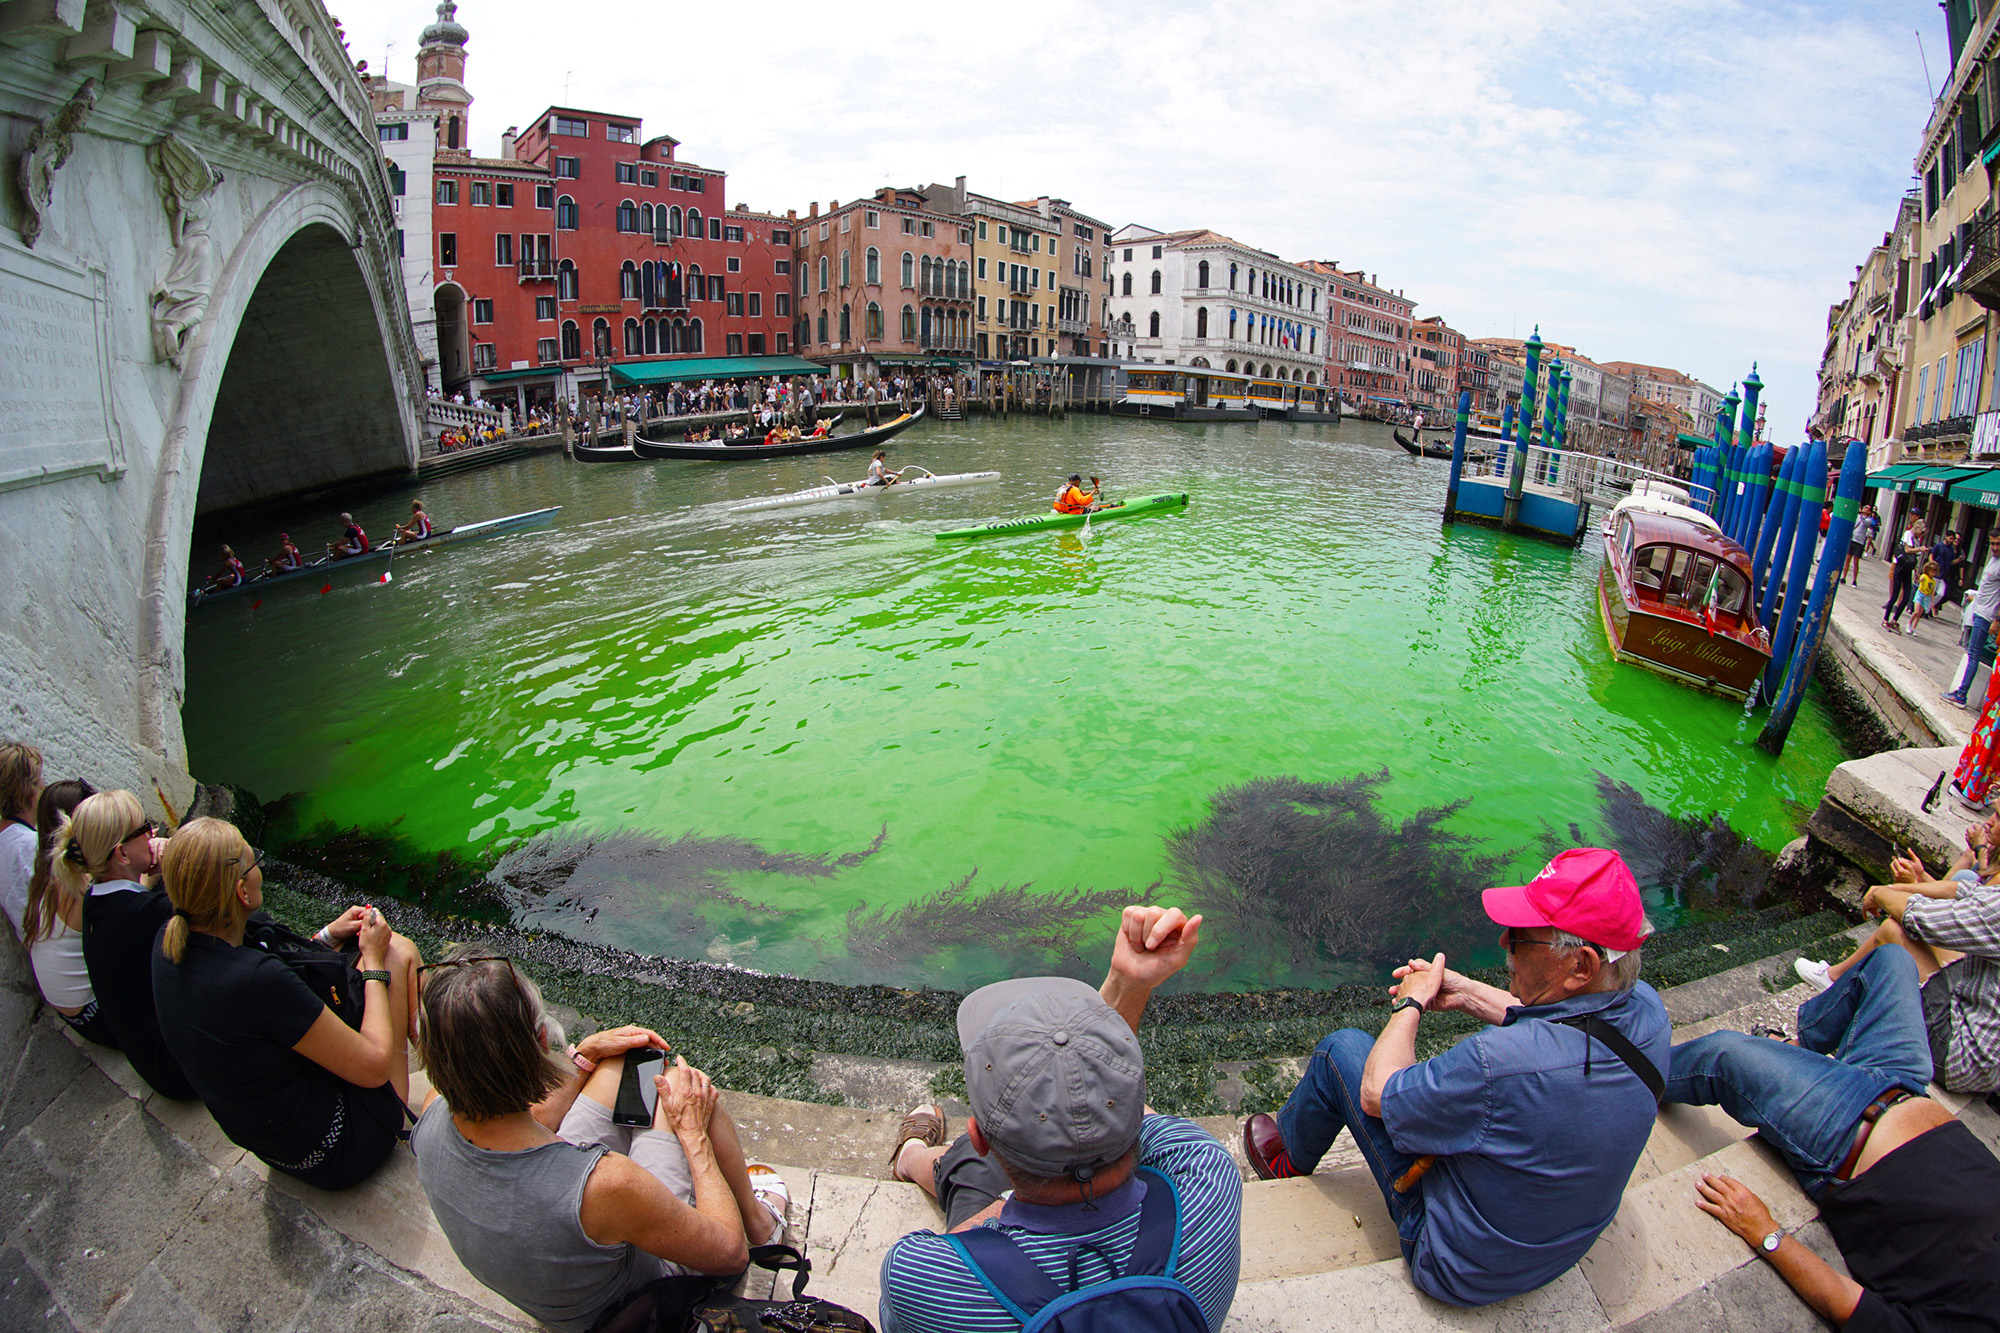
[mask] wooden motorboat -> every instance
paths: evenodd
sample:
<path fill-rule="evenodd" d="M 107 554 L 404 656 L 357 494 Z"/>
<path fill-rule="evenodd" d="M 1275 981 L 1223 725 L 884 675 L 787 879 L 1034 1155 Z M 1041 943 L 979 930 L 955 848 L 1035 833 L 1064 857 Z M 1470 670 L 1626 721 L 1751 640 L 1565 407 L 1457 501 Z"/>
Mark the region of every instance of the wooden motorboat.
<path fill-rule="evenodd" d="M 773 445 L 753 435 L 737 443 L 712 442 L 696 444 L 654 441 L 641 438 L 634 441 L 632 448 L 637 457 L 654 460 L 679 459 L 712 460 L 758 459 L 867 447 L 881 444 L 924 417 L 926 407 L 920 404 L 916 409 L 881 426 L 849 434 L 810 436 Z"/>
<path fill-rule="evenodd" d="M 1772 656 L 1769 636 L 1758 620 L 1749 554 L 1704 513 L 1658 494 L 1638 493 L 1618 503 L 1605 524 L 1605 559 L 1599 574 L 1599 604 L 1610 645 L 1617 660 L 1638 665 L 1713 693 L 1741 701 L 1758 687 Z"/>

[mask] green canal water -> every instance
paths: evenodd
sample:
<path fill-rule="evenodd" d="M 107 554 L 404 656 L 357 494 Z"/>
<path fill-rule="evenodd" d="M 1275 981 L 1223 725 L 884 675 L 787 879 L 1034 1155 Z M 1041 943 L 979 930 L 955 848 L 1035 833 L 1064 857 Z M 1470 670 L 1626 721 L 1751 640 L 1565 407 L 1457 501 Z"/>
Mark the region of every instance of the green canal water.
<path fill-rule="evenodd" d="M 1472 889 L 1526 875 L 1571 838 L 1659 850 L 1663 826 L 1720 815 L 1728 831 L 1678 824 L 1679 846 L 1736 836 L 1769 853 L 1790 839 L 1843 752 L 1819 699 L 1811 697 L 1781 759 L 1753 747 L 1761 717 L 1612 661 L 1595 608 L 1596 543 L 1575 551 L 1439 521 L 1446 466 L 1408 458 L 1378 425 L 1182 425 L 1082 416 L 924 424 L 894 442 L 892 463 L 1004 474 L 998 483 L 731 516 L 728 504 L 860 474 L 865 454 L 774 461 L 585 465 L 546 455 L 346 503 L 379 539 L 417 493 L 445 525 L 561 504 L 549 529 L 396 560 L 388 585 L 371 570 L 214 605 L 189 616 L 184 723 L 194 772 L 285 802 L 293 831 L 354 829 L 390 840 L 401 859 L 504 854 L 490 890 L 516 919 L 597 943 L 832 979 L 969 985 L 1035 964 L 1090 971 L 1118 903 L 1156 895 L 1211 913 L 1215 943 L 1204 986 L 1357 980 L 1436 930 L 1493 960 Z M 947 544 L 940 530 L 1039 511 L 1070 470 L 1104 476 L 1113 493 L 1191 492 L 1187 509 L 1073 530 Z M 220 539 L 261 554 L 276 530 L 252 523 L 200 534 L 198 573 Z M 337 500 L 286 517 L 308 550 L 338 532 Z M 1661 921 L 1689 910 L 1668 851 L 1648 890 Z"/>

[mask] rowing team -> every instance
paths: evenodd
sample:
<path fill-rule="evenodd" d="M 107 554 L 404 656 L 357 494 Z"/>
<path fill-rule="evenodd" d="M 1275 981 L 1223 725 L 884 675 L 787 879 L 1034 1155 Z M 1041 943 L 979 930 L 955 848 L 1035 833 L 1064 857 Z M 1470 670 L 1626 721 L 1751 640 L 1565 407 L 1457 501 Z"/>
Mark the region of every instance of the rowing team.
<path fill-rule="evenodd" d="M 338 560 L 364 554 L 374 549 L 370 539 L 349 513 L 339 515 L 344 525 L 342 537 L 326 546 L 328 558 Z M 220 569 L 203 583 L 203 591 L 214 592 L 241 586 L 250 577 L 243 562 L 227 544 L 222 547 L 224 561 Z M 280 552 L 264 562 L 262 576 L 273 576 L 297 572 L 305 568 L 306 560 L 287 533 L 280 533 Z M 421 500 L 412 502 L 412 516 L 408 522 L 396 525 L 391 544 L 428 538 L 435 530 Z"/>

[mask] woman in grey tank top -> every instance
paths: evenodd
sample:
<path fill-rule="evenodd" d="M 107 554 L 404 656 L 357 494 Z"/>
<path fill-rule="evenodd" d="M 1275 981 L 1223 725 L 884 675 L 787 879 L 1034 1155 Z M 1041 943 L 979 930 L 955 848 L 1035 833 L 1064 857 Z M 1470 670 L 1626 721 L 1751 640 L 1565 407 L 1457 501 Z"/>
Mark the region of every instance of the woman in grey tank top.
<path fill-rule="evenodd" d="M 732 1274 L 746 1267 L 749 1246 L 775 1240 L 781 1223 L 754 1192 L 736 1133 L 708 1077 L 677 1059 L 658 1080 L 659 1102 L 653 1127 L 635 1130 L 612 1124 L 611 1113 L 626 1050 L 667 1045 L 655 1032 L 633 1026 L 591 1035 L 567 1059 L 551 1054 L 551 1031 L 537 988 L 506 959 L 461 953 L 424 969 L 418 1049 L 434 1090 L 411 1136 L 421 1182 L 448 1241 L 469 1272 L 530 1315 L 569 1333 L 582 1333 L 646 1282 L 670 1273 Z"/>

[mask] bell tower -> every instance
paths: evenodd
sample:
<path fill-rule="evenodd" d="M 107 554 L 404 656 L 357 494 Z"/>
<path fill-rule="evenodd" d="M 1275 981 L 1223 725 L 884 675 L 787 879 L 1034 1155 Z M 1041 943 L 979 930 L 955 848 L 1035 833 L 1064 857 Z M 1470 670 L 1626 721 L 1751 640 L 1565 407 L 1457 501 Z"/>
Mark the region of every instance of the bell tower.
<path fill-rule="evenodd" d="M 417 59 L 417 107 L 436 111 L 437 147 L 440 153 L 469 156 L 469 104 L 473 100 L 464 82 L 468 30 L 456 22 L 456 0 L 443 0 L 437 7 L 437 20 L 422 31 Z"/>

